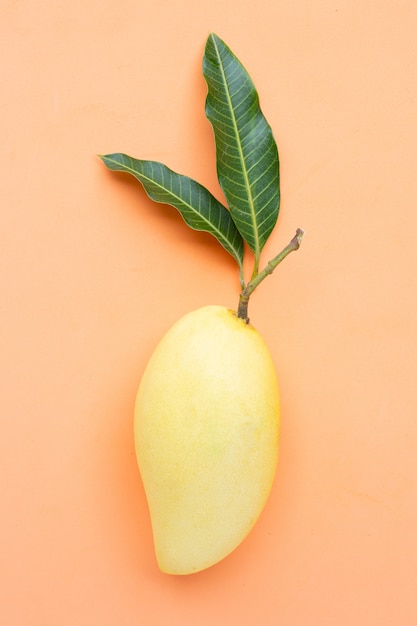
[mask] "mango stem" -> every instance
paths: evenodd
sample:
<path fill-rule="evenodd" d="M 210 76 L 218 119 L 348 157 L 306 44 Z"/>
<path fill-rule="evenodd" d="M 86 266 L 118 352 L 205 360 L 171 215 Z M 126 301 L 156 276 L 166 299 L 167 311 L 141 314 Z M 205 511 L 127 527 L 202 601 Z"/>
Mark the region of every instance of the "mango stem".
<path fill-rule="evenodd" d="M 245 288 L 240 292 L 239 303 L 237 312 L 237 316 L 249 323 L 248 310 L 249 298 L 258 285 L 269 275 L 270 275 L 283 259 L 291 252 L 299 249 L 304 233 L 302 229 L 298 228 L 295 235 L 289 243 L 279 254 L 269 261 L 263 270 L 255 275 L 248 283 Z"/>

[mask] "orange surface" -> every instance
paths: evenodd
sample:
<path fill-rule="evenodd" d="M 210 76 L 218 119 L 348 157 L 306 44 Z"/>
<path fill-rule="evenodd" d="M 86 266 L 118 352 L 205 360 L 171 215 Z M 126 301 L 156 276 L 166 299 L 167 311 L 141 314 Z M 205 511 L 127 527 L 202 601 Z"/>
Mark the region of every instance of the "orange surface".
<path fill-rule="evenodd" d="M 0 8 L 1 247 L 0 618 L 2 626 L 146 625 L 159 626 L 415 626 L 417 561 L 416 272 L 416 2 L 350 2 L 212 1 L 52 1 L 2 0 Z M 155 565 L 148 512 L 133 450 L 132 410 L 137 384 L 151 351 L 165 330 L 183 313 L 208 303 L 237 305 L 238 279 L 234 262 L 208 235 L 189 233 L 174 209 L 154 206 L 135 182 L 108 172 L 94 155 L 120 150 L 142 158 L 156 159 L 205 183 L 218 197 L 212 133 L 203 111 L 206 88 L 201 72 L 203 46 L 210 30 L 224 39 L 246 65 L 259 91 L 264 111 L 275 132 L 281 156 L 282 204 L 278 227 L 265 249 L 264 262 L 285 245 L 299 225 L 307 231 L 300 251 L 290 256 L 253 296 L 251 319 L 269 344 L 279 375 L 282 398 L 281 460 L 270 501 L 254 530 L 238 550 L 217 566 L 194 576 L 177 578 L 161 574 Z"/>

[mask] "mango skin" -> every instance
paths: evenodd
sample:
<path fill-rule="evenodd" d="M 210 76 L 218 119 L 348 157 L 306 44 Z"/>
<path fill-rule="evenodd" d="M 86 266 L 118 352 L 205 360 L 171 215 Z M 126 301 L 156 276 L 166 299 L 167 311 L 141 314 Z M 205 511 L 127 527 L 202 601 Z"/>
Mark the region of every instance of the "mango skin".
<path fill-rule="evenodd" d="M 136 455 L 150 511 L 157 560 L 161 571 L 171 574 L 190 574 L 204 569 L 221 560 L 236 548 L 248 534 L 262 511 L 271 489 L 277 464 L 279 424 L 279 395 L 275 371 L 271 356 L 261 336 L 253 326 L 238 318 L 234 312 L 221 306 L 207 306 L 185 315 L 165 335 L 151 356 L 142 378 L 136 398 L 134 426 Z"/>

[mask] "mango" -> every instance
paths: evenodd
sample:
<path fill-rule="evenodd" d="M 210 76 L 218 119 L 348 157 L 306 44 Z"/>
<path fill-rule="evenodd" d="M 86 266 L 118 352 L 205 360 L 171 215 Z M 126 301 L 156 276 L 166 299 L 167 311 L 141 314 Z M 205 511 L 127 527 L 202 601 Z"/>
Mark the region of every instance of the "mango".
<path fill-rule="evenodd" d="M 273 483 L 277 463 L 279 426 L 279 393 L 274 365 L 264 340 L 252 325 L 237 317 L 236 313 L 222 306 L 206 306 L 186 315 L 173 325 L 157 346 L 145 369 L 136 398 L 134 424 L 136 454 L 150 512 L 157 562 L 162 572 L 180 575 L 191 574 L 209 567 L 226 557 L 242 542 L 254 525 L 265 505 Z"/>

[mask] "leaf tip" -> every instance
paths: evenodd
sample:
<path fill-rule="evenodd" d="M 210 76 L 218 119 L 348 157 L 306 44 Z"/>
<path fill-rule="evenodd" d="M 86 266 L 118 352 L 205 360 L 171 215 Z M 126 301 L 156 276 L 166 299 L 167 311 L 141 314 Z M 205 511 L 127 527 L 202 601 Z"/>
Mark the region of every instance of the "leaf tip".
<path fill-rule="evenodd" d="M 220 37 L 215 33 L 212 31 L 211 31 L 208 36 L 206 44 L 207 46 L 207 43 L 212 42 L 213 45 L 215 45 L 222 41 Z"/>

